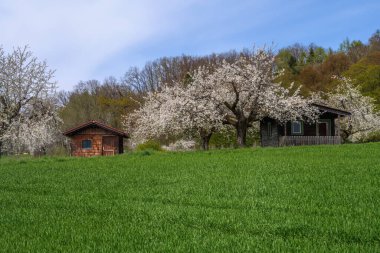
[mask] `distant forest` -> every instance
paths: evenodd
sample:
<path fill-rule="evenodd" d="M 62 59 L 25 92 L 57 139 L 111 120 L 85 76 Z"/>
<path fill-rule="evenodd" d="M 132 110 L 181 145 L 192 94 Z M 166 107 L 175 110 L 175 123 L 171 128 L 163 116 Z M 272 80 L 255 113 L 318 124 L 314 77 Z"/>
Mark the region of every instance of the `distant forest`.
<path fill-rule="evenodd" d="M 72 91 L 59 91 L 60 115 L 63 121 L 62 129 L 67 128 L 91 119 L 97 119 L 114 126 L 122 128 L 122 115 L 128 114 L 139 108 L 147 92 L 157 90 L 164 84 L 169 86 L 179 82 L 189 82 L 192 72 L 202 66 L 216 66 L 224 60 L 233 62 L 243 54 L 250 54 L 251 50 L 232 51 L 198 57 L 185 55 L 174 57 L 163 57 L 147 63 L 142 68 L 132 67 L 120 78 L 108 77 L 101 81 L 97 80 L 80 81 Z M 345 39 L 340 45 L 338 50 L 326 49 L 313 43 L 309 45 L 295 44 L 275 51 L 276 59 L 276 68 L 284 73 L 277 79 L 287 88 L 294 82 L 298 86 L 302 85 L 302 95 L 308 96 L 315 91 L 329 91 L 334 89 L 338 83 L 332 76 L 342 76 L 351 78 L 355 85 L 359 87 L 362 93 L 375 99 L 376 107 L 380 110 L 380 30 L 378 30 L 366 41 Z"/>

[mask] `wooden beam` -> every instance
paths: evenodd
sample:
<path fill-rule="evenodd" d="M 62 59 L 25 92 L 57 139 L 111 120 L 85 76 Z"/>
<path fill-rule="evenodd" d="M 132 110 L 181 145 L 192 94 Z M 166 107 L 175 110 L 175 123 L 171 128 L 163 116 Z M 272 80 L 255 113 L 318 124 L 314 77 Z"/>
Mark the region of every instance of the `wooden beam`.
<path fill-rule="evenodd" d="M 342 116 L 338 115 L 337 120 L 337 122 L 336 127 L 335 125 L 337 131 L 336 132 L 337 134 L 335 135 L 340 136 L 340 129 L 341 131 L 340 126 L 340 117 Z"/>
<path fill-rule="evenodd" d="M 284 136 L 287 136 L 287 122 L 285 122 L 284 127 Z"/>
<path fill-rule="evenodd" d="M 316 136 L 319 136 L 319 124 L 318 119 L 315 124 L 316 126 Z"/>

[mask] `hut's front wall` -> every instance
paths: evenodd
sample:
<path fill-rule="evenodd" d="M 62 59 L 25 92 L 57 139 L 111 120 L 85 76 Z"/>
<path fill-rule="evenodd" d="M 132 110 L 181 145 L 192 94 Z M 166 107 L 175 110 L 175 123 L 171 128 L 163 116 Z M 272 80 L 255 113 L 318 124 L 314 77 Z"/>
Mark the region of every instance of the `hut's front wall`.
<path fill-rule="evenodd" d="M 322 114 L 319 120 L 320 121 L 329 121 L 329 131 L 326 136 L 330 136 L 339 135 L 335 132 L 337 132 L 337 130 L 335 126 L 335 122 L 337 118 L 337 116 L 333 114 L 329 113 L 326 113 Z M 317 129 L 318 126 L 314 123 L 311 124 L 306 122 L 302 122 L 303 133 L 295 136 L 318 136 Z M 291 136 L 293 135 L 291 131 L 291 122 L 287 122 L 286 125 L 286 134 L 285 131 L 285 126 L 279 125 L 279 135 L 282 136 Z"/>
<path fill-rule="evenodd" d="M 79 134 L 81 135 L 76 135 L 71 138 L 72 142 L 71 143 L 71 152 L 72 156 L 85 156 L 83 157 L 91 156 L 102 155 L 102 137 L 101 135 L 87 134 Z M 91 140 L 93 146 L 89 149 L 83 149 L 82 146 L 82 141 L 84 141 L 85 140 Z"/>
<path fill-rule="evenodd" d="M 302 123 L 302 134 L 292 134 L 291 129 L 291 122 L 287 122 L 285 125 L 281 125 L 274 120 L 270 118 L 264 118 L 260 123 L 261 142 L 261 146 L 265 147 L 268 146 L 279 146 L 282 141 L 280 139 L 284 136 L 306 136 L 304 137 L 313 136 L 321 136 L 321 140 L 326 140 L 322 137 L 329 136 L 339 136 L 339 126 L 336 127 L 337 115 L 330 113 L 326 112 L 321 115 L 317 123 L 309 124 L 305 122 Z M 328 124 L 323 133 L 320 131 L 324 130 L 319 128 L 323 122 L 328 123 Z"/>
<path fill-rule="evenodd" d="M 302 129 L 303 127 L 303 134 L 301 135 L 308 136 L 316 136 L 316 125 L 315 123 L 311 124 L 306 124 L 308 123 L 303 122 Z M 282 136 L 290 136 L 292 135 L 291 130 L 291 122 L 287 122 L 286 125 L 286 134 L 285 131 L 285 125 L 281 126 L 279 126 L 279 134 Z"/>
<path fill-rule="evenodd" d="M 101 128 L 89 127 L 78 132 L 74 135 L 70 137 L 71 139 L 71 152 L 72 156 L 80 156 L 85 157 L 103 155 L 103 136 L 112 136 L 117 140 L 120 138 L 111 132 Z M 85 140 L 91 140 L 91 148 L 85 149 L 87 148 L 82 148 L 82 142 Z M 119 145 L 116 145 L 115 149 L 115 154 L 119 153 L 119 149 L 120 149 Z"/>

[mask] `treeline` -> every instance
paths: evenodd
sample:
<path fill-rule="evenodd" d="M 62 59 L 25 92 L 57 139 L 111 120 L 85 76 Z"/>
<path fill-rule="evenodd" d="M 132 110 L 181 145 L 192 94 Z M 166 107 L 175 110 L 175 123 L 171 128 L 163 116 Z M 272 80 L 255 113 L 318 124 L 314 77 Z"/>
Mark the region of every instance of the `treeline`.
<path fill-rule="evenodd" d="M 222 61 L 233 62 L 237 60 L 242 54 L 246 55 L 250 53 L 247 49 L 241 52 L 233 51 L 221 54 L 213 54 L 208 56 L 196 57 L 183 55 L 178 57 L 164 57 L 148 63 L 141 69 L 134 67 L 130 68 L 121 78 L 109 77 L 102 82 L 97 80 L 80 81 L 71 92 L 61 91 L 58 95 L 61 106 L 60 114 L 64 123 L 62 127 L 67 128 L 88 120 L 95 119 L 100 120 L 115 127 L 122 127 L 121 116 L 132 112 L 140 106 L 147 92 L 159 90 L 163 84 L 171 87 L 177 83 L 186 83 L 190 81 L 192 73 L 201 66 L 215 66 L 220 65 Z"/>
<path fill-rule="evenodd" d="M 60 115 L 63 121 L 62 129 L 67 128 L 88 120 L 97 119 L 116 127 L 122 127 L 122 115 L 128 114 L 139 108 L 144 96 L 150 91 L 159 90 L 162 84 L 170 86 L 176 83 L 186 83 L 191 81 L 191 74 L 202 65 L 211 67 L 220 65 L 223 61 L 234 62 L 242 55 L 249 55 L 253 50 L 242 50 L 196 57 L 192 56 L 165 57 L 146 63 L 143 68 L 131 67 L 121 78 L 109 77 L 102 81 L 92 80 L 79 82 L 71 92 L 59 92 L 60 110 Z M 376 105 L 380 109 L 380 31 L 378 30 L 365 42 L 355 40 L 351 41 L 347 39 L 342 42 L 338 50 L 327 49 L 313 44 L 306 46 L 297 43 L 291 46 L 278 50 L 274 67 L 284 72 L 277 80 L 287 87 L 293 82 L 297 85 L 302 85 L 302 95 L 307 96 L 313 92 L 320 91 L 328 92 L 336 88 L 338 82 L 332 76 L 340 76 L 352 78 L 354 85 L 359 87 L 363 94 L 374 98 Z"/>
<path fill-rule="evenodd" d="M 331 77 L 336 76 L 341 76 L 351 78 L 355 85 L 359 86 L 364 95 L 370 96 L 374 98 L 378 107 L 380 106 L 380 31 L 378 30 L 369 38 L 368 42 L 363 42 L 359 40 L 350 41 L 348 38 L 341 43 L 339 48 L 336 52 L 331 49 L 325 49 L 314 44 L 307 46 L 297 44 L 281 49 L 276 56 L 276 63 L 278 68 L 284 70 L 284 74 L 278 79 L 287 85 L 293 82 L 303 87 L 303 94 L 308 96 L 311 92 L 322 91 L 327 92 L 333 90 L 338 84 L 336 80 Z"/>
<path fill-rule="evenodd" d="M 61 134 L 62 130 L 92 119 L 99 120 L 118 128 L 125 128 L 125 119 L 137 113 L 150 102 L 145 99 L 151 95 L 153 90 L 156 94 L 161 93 L 170 104 L 171 97 L 164 93 L 164 88 L 176 92 L 183 92 L 194 97 L 199 96 L 207 107 L 209 100 L 204 100 L 201 90 L 207 86 L 207 90 L 203 94 L 209 93 L 218 87 L 210 85 L 204 77 L 198 76 L 198 86 L 195 86 L 197 74 L 202 73 L 210 77 L 218 84 L 224 83 L 223 78 L 212 73 L 230 73 L 228 69 L 239 68 L 241 72 L 230 78 L 247 78 L 240 73 L 250 73 L 264 62 L 263 59 L 257 59 L 259 50 L 242 50 L 204 56 L 191 56 L 165 57 L 146 63 L 143 68 L 132 67 L 120 78 L 108 77 L 101 81 L 97 80 L 80 81 L 72 91 L 56 92 L 56 84 L 53 77 L 55 72 L 48 68 L 46 62 L 38 60 L 27 47 L 15 49 L 11 52 L 5 52 L 0 46 L 0 154 L 20 154 L 24 152 L 45 154 L 57 147 L 66 150 L 68 146 L 67 140 Z M 373 127 L 369 122 L 380 122 L 378 115 L 380 107 L 380 31 L 378 30 L 365 42 L 347 39 L 342 42 L 338 50 L 326 49 L 314 44 L 307 46 L 297 44 L 281 49 L 276 52 L 269 48 L 264 50 L 271 58 L 269 71 L 274 73 L 268 80 L 280 83 L 286 89 L 290 87 L 296 92 L 302 84 L 301 94 L 304 98 L 318 95 L 322 99 L 330 98 L 329 102 L 336 107 L 343 106 L 335 103 L 340 99 L 330 99 L 343 96 L 351 103 L 347 108 L 353 108 L 353 114 L 358 115 L 355 127 L 348 129 L 350 136 L 361 130 L 369 131 L 366 125 Z M 235 137 L 233 121 L 230 128 L 218 127 L 217 131 L 212 129 L 211 146 L 222 147 L 233 145 Z M 249 121 L 246 127 L 235 127 L 235 130 L 244 129 L 242 145 L 251 145 L 258 141 L 258 133 Z M 209 121 L 209 117 L 200 117 L 201 122 Z M 231 90 L 219 91 L 222 95 Z M 339 80 L 343 81 L 346 85 L 339 85 Z M 174 97 L 180 105 L 183 102 Z M 182 108 L 185 115 L 187 108 Z M 191 125 L 184 124 L 185 129 Z M 233 111 L 237 116 L 239 112 Z M 255 59 L 252 63 L 249 59 Z M 222 101 L 220 105 L 226 105 Z M 272 80 L 273 75 L 276 79 Z"/>

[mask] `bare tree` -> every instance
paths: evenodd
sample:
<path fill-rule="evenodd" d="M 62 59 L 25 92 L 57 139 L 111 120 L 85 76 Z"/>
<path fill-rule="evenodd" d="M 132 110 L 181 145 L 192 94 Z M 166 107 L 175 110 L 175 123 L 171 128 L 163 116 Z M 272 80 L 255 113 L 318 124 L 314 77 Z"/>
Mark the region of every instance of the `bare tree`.
<path fill-rule="evenodd" d="M 142 69 L 135 67 L 130 68 L 125 74 L 122 80 L 122 84 L 130 88 L 133 91 L 145 95 L 149 92 L 159 91 L 162 87 L 162 83 L 167 87 L 171 87 L 179 84 L 183 84 L 191 73 L 192 73 L 202 66 L 208 66 L 208 67 L 221 65 L 223 61 L 231 63 L 239 59 L 240 56 L 248 56 L 252 52 L 248 50 L 244 50 L 240 52 L 232 51 L 221 54 L 213 54 L 206 56 L 192 56 L 184 55 L 176 57 L 165 57 L 146 63 Z"/>
<path fill-rule="evenodd" d="M 70 99 L 70 94 L 72 94 L 68 91 L 60 90 L 62 91 L 57 92 L 56 96 L 57 96 L 58 101 L 58 105 L 59 107 L 63 107 L 67 105 L 69 103 Z"/>

